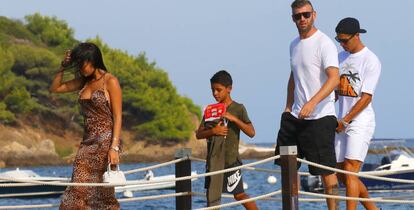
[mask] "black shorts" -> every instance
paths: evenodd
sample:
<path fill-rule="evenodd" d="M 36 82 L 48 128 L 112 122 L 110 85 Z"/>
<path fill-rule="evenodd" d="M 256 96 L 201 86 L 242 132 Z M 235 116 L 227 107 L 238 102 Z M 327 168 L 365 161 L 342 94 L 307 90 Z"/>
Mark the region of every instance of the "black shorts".
<path fill-rule="evenodd" d="M 223 181 L 222 192 L 224 193 L 237 194 L 242 193 L 244 192 L 242 175 L 240 169 L 237 170 L 224 173 L 223 177 Z M 236 167 L 242 165 L 241 161 L 236 161 L 236 162 L 225 168 L 229 168 Z M 206 177 L 205 180 L 205 189 L 208 189 L 210 182 L 210 177 Z"/>
<path fill-rule="evenodd" d="M 239 168 L 238 170 L 234 171 L 227 172 L 225 173 L 223 179 L 224 177 L 223 184 L 223 188 L 222 192 L 224 193 L 237 194 L 242 193 L 244 192 L 243 185 L 243 181 L 241 171 Z M 235 163 L 227 167 L 228 168 L 236 167 L 242 165 L 242 163 L 238 161 L 235 162 Z"/>
<path fill-rule="evenodd" d="M 309 161 L 331 167 L 336 168 L 336 160 L 334 144 L 335 138 L 335 130 L 337 126 L 337 120 L 335 116 L 327 116 L 314 120 L 310 120 L 298 119 L 288 112 L 282 114 L 279 133 L 277 139 L 277 145 L 275 151 L 275 155 L 279 155 L 279 146 L 291 146 L 296 145 L 298 150 L 298 158 L 304 158 Z M 334 173 L 333 171 L 323 169 L 311 166 L 308 166 L 309 172 L 313 175 L 326 175 Z M 280 165 L 280 160 L 276 160 L 274 163 Z M 298 161 L 298 168 L 300 167 L 300 163 Z"/>

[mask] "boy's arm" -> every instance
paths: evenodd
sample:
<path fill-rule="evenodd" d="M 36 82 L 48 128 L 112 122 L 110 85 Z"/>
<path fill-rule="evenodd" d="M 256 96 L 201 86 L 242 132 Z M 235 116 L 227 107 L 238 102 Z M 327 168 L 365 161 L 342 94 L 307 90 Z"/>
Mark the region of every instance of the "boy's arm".
<path fill-rule="evenodd" d="M 228 128 L 225 126 L 223 126 L 223 122 L 220 122 L 214 127 L 210 129 L 204 127 L 203 123 L 201 123 L 197 131 L 196 132 L 196 138 L 199 139 L 205 139 L 209 138 L 213 136 L 226 136 L 228 131 Z"/>
<path fill-rule="evenodd" d="M 255 135 L 255 130 L 253 124 L 250 122 L 246 123 L 241 120 L 235 116 L 227 112 L 223 115 L 223 116 L 230 121 L 236 124 L 238 128 L 244 132 L 245 134 L 251 138 L 253 138 Z"/>

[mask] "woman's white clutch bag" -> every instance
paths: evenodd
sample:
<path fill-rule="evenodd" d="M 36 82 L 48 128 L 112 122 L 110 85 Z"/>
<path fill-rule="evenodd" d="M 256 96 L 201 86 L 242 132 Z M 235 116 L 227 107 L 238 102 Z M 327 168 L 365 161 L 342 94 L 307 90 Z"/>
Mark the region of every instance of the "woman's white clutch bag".
<path fill-rule="evenodd" d="M 117 165 L 117 169 L 115 170 L 111 170 L 111 164 L 108 164 L 108 167 L 106 172 L 104 173 L 103 178 L 103 182 L 107 183 L 116 184 L 120 184 L 124 183 L 125 185 L 126 179 L 124 174 L 119 168 L 119 164 Z"/>

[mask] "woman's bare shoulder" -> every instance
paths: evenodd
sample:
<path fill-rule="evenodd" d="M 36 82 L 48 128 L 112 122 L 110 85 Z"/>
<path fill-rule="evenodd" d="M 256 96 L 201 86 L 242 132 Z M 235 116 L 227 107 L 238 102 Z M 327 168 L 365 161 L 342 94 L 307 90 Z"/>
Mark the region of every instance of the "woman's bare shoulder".
<path fill-rule="evenodd" d="M 114 85 L 118 85 L 119 83 L 118 78 L 114 75 L 110 73 L 106 73 L 105 77 L 106 83 L 109 86 Z"/>

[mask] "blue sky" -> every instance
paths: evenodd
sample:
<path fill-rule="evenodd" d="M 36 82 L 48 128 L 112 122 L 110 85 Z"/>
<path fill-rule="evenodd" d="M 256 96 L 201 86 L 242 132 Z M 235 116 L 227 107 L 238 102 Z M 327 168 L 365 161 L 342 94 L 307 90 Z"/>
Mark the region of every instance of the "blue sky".
<path fill-rule="evenodd" d="M 167 72 L 180 93 L 189 97 L 201 106 L 215 102 L 210 93 L 209 79 L 217 70 L 226 69 L 232 74 L 234 82 L 232 97 L 245 105 L 256 128 L 255 142 L 274 142 L 279 127 L 280 115 L 285 105 L 287 80 L 290 71 L 288 49 L 290 41 L 297 36 L 297 31 L 290 17 L 290 1 L 263 0 L 259 1 L 235 0 L 213 0 L 205 1 L 183 0 L 112 1 L 108 0 L 68 1 L 44 0 L 1 0 L 0 15 L 22 20 L 25 15 L 39 12 L 43 15 L 55 16 L 66 21 L 75 31 L 76 38 L 83 40 L 98 35 L 112 47 L 122 49 L 134 55 L 145 52 L 147 57 Z M 382 61 L 382 73 L 373 102 L 377 117 L 376 138 L 414 138 L 413 125 L 414 113 L 413 109 L 414 99 L 410 85 L 413 84 L 414 71 L 410 65 L 414 47 L 414 28 L 411 22 L 414 1 L 404 0 L 386 1 L 328 0 L 312 1 L 318 16 L 315 26 L 332 38 L 335 36 L 334 29 L 340 19 L 351 16 L 360 19 L 361 27 L 367 29 L 368 33 L 362 35 L 362 40 Z M 253 142 L 245 136 L 241 137 L 247 142 Z M 342 50 L 338 44 L 338 50 Z"/>

